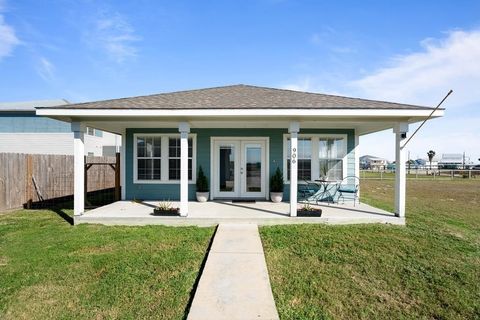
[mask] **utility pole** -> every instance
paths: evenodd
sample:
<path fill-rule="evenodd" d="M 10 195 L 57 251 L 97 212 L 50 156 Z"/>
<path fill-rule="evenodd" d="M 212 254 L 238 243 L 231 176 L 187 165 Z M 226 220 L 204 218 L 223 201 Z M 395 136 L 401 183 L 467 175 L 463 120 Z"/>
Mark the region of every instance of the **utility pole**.
<path fill-rule="evenodd" d="M 408 151 L 408 174 L 410 174 L 410 167 L 411 169 L 410 165 L 411 167 L 410 156 L 410 151 Z"/>

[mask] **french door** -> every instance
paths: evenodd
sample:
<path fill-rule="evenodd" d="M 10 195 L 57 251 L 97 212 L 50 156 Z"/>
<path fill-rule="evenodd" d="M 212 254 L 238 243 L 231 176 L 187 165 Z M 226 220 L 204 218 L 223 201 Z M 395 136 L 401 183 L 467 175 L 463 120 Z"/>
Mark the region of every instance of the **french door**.
<path fill-rule="evenodd" d="M 213 144 L 213 179 L 213 198 L 266 198 L 266 139 L 244 139 L 216 138 Z"/>

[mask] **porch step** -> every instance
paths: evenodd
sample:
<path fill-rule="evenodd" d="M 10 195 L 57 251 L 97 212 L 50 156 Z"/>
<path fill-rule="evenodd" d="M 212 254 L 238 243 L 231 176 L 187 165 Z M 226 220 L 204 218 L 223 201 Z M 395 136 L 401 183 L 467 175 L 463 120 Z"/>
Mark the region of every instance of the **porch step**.
<path fill-rule="evenodd" d="M 202 274 L 187 318 L 188 320 L 211 319 L 279 319 L 272 293 L 262 245 L 256 224 L 228 224 L 220 223 L 218 228 Z"/>

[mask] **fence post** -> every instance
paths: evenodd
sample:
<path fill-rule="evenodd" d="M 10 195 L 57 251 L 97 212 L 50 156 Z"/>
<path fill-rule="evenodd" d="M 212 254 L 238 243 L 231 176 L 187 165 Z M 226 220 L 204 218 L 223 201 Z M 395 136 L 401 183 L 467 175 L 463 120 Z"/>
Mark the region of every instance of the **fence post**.
<path fill-rule="evenodd" d="M 471 174 L 472 170 L 470 168 L 469 173 L 469 181 L 471 178 Z"/>
<path fill-rule="evenodd" d="M 383 180 L 383 171 L 380 171 L 380 180 Z"/>
<path fill-rule="evenodd" d="M 451 170 L 451 178 L 453 181 L 454 177 L 454 170 Z"/>
<path fill-rule="evenodd" d="M 32 195 L 32 186 L 33 166 L 33 162 L 32 155 L 28 154 L 27 153 L 26 160 L 26 181 L 25 186 L 26 204 L 26 208 L 31 210 L 33 198 Z"/>
<path fill-rule="evenodd" d="M 116 154 L 115 173 L 115 201 L 119 201 L 121 197 L 120 176 L 120 169 L 121 171 L 120 164 L 120 154 L 118 151 Z"/>

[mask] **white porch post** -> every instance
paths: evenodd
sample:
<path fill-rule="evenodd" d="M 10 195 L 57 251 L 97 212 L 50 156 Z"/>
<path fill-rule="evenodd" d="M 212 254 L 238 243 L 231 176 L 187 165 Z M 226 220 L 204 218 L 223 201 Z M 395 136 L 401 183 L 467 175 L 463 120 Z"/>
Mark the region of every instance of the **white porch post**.
<path fill-rule="evenodd" d="M 357 176 L 360 180 L 360 153 L 359 140 L 359 136 L 356 129 L 355 134 L 355 147 L 354 151 L 355 159 L 355 176 Z M 360 200 L 360 184 L 359 187 L 357 194 L 357 195 Z"/>
<path fill-rule="evenodd" d="M 395 125 L 393 130 L 395 134 L 395 141 L 396 139 L 395 148 L 396 153 L 395 172 L 395 215 L 399 217 L 405 217 L 406 190 L 406 164 L 405 166 L 406 158 L 405 151 L 402 146 L 402 141 L 406 138 L 406 134 L 408 131 L 408 123 L 399 123 Z"/>
<path fill-rule="evenodd" d="M 190 127 L 188 123 L 184 122 L 179 123 L 180 141 L 181 152 L 180 157 L 181 157 L 180 164 L 180 216 L 188 216 L 188 135 L 190 131 Z"/>
<path fill-rule="evenodd" d="M 299 123 L 297 122 L 291 122 L 289 127 L 290 139 L 290 184 L 290 216 L 295 217 L 297 213 L 297 179 L 298 172 L 297 171 L 298 166 L 297 159 Z"/>
<path fill-rule="evenodd" d="M 121 200 L 126 200 L 126 185 L 125 181 L 126 169 L 125 165 L 126 163 L 125 159 L 126 153 L 126 129 L 121 135 L 120 159 L 120 175 L 121 195 Z"/>
<path fill-rule="evenodd" d="M 84 210 L 84 191 L 84 184 L 85 180 L 84 173 L 85 168 L 84 167 L 85 163 L 84 158 L 85 154 L 84 143 L 84 135 L 85 127 L 83 123 L 79 122 L 71 122 L 71 129 L 74 135 L 74 215 L 77 216 L 83 214 Z"/>

